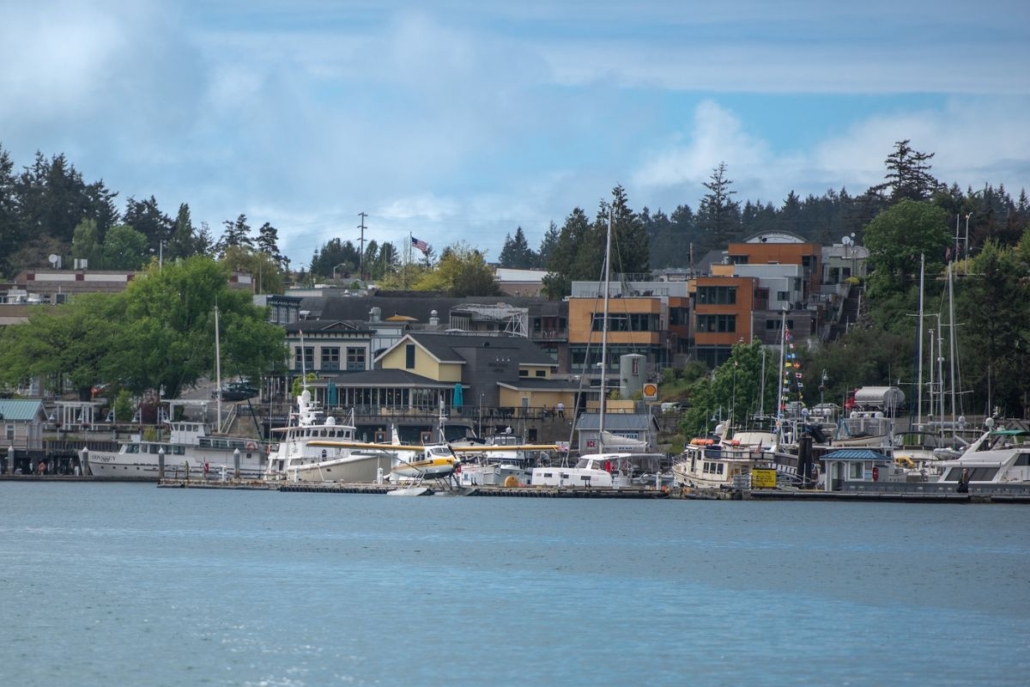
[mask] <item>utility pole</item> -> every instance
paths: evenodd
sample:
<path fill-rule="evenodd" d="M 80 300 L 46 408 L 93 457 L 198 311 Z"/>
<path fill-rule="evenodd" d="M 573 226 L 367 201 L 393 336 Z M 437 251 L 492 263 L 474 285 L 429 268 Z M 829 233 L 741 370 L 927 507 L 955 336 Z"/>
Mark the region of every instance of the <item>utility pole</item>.
<path fill-rule="evenodd" d="M 364 221 L 367 215 L 364 211 L 357 213 L 361 219 L 361 223 L 357 226 L 361 230 L 359 242 L 360 249 L 359 258 L 359 274 L 361 279 L 364 280 L 363 262 L 364 248 L 364 232 L 366 228 Z"/>

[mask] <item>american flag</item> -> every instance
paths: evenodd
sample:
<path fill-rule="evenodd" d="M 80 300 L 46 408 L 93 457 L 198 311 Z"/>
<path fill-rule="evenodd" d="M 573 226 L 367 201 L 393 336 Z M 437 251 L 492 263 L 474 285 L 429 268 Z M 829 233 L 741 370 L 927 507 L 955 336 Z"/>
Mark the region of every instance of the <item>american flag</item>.
<path fill-rule="evenodd" d="M 426 242 L 412 237 L 411 242 L 412 246 L 420 250 L 424 254 L 428 254 L 428 246 Z"/>

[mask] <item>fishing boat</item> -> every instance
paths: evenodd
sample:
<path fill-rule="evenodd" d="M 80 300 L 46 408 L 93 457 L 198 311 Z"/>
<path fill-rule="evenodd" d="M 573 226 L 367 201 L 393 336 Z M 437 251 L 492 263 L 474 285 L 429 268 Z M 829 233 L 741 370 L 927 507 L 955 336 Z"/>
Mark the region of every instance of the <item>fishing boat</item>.
<path fill-rule="evenodd" d="M 757 470 L 773 470 L 773 480 L 778 469 L 777 452 L 777 434 L 770 432 L 759 432 L 751 431 L 735 433 L 731 439 L 725 438 L 728 431 L 724 425 L 719 425 L 713 437 L 693 439 L 673 466 L 674 485 L 705 489 L 723 489 L 749 487 L 752 474 Z M 793 467 L 796 474 L 796 459 Z"/>

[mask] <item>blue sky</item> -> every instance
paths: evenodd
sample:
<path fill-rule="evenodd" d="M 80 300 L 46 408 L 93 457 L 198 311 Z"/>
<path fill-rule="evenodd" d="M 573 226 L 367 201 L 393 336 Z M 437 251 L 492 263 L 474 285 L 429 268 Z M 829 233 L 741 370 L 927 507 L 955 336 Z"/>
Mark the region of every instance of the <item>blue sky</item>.
<path fill-rule="evenodd" d="M 64 152 L 89 181 L 101 179 L 124 199 L 154 196 L 167 215 L 187 201 L 196 224 L 206 221 L 217 237 L 224 221 L 244 212 L 255 229 L 267 220 L 279 229 L 280 247 L 296 268 L 308 265 L 313 252 L 333 237 L 358 242 L 358 212 L 366 212 L 366 238 L 405 244 L 409 233 L 439 249 L 462 239 L 497 259 L 506 236 L 520 226 L 535 249 L 551 221 L 559 226 L 577 205 L 592 215 L 616 183 L 625 186 L 631 207 L 670 210 L 683 203 L 696 208 L 713 169 L 724 160 L 738 200 L 782 201 L 792 189 L 801 196 L 845 188 L 856 194 L 883 179 L 884 160 L 898 140 L 909 139 L 916 150 L 934 153 L 933 174 L 963 187 L 1002 184 L 1014 195 L 1030 184 L 1030 4 L 1024 1 L 938 2 L 723 1 L 719 3 L 522 0 L 518 2 L 367 0 L 94 0 L 90 2 L 17 0 L 0 4 L 0 40 L 7 64 L 0 72 L 0 142 L 19 167 L 29 165 L 38 149 L 48 156 Z"/>

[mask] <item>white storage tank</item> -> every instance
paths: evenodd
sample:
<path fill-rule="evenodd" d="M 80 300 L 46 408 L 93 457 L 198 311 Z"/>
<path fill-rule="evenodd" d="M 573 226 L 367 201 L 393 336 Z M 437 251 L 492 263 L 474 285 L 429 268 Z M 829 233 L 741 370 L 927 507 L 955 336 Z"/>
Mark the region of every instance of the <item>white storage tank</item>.
<path fill-rule="evenodd" d="M 854 400 L 856 408 L 880 410 L 892 414 L 899 410 L 905 402 L 905 395 L 899 388 L 891 386 L 889 387 L 863 387 L 856 390 Z"/>
<path fill-rule="evenodd" d="M 646 380 L 646 357 L 640 354 L 628 354 L 620 356 L 619 378 L 620 382 L 620 398 L 629 399 L 642 392 L 643 385 Z"/>

